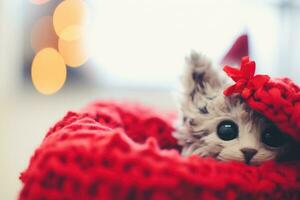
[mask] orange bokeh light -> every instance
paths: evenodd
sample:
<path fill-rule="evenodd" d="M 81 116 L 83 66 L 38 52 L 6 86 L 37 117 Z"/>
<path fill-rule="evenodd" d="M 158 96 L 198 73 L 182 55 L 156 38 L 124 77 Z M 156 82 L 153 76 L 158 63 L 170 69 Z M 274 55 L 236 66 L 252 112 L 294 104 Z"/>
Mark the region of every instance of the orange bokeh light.
<path fill-rule="evenodd" d="M 83 32 L 85 25 L 86 27 L 88 16 L 88 7 L 86 3 L 82 0 L 65 0 L 60 3 L 56 8 L 53 15 L 53 23 L 55 31 L 59 37 L 67 41 L 75 40 L 82 36 L 82 30 Z"/>
<path fill-rule="evenodd" d="M 62 40 L 64 39 L 59 39 L 58 48 L 60 53 L 64 59 L 66 64 L 71 67 L 78 67 L 82 65 L 88 60 L 89 56 L 87 49 L 85 45 L 86 44 L 83 38 L 79 38 L 78 40 L 68 41 Z"/>
<path fill-rule="evenodd" d="M 33 61 L 32 66 L 31 72 L 32 80 L 33 84 L 38 91 L 43 94 L 48 95 L 54 94 L 56 92 L 63 86 L 66 79 L 67 72 L 66 71 L 66 67 L 63 59 L 61 55 L 55 49 L 51 48 L 45 48 L 37 53 Z"/>
<path fill-rule="evenodd" d="M 35 52 L 37 52 L 45 48 L 49 47 L 57 49 L 58 41 L 58 37 L 55 32 L 53 26 L 52 16 L 44 16 L 37 21 L 32 30 L 31 35 L 31 45 Z"/>

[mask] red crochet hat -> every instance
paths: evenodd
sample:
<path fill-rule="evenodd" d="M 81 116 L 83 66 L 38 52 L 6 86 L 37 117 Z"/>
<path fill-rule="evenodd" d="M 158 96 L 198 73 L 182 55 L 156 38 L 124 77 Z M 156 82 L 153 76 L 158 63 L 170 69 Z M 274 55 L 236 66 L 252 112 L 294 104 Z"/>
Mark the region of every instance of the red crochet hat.
<path fill-rule="evenodd" d="M 244 57 L 242 60 L 240 69 L 234 68 L 230 66 L 225 66 L 224 69 L 227 75 L 236 83 L 224 90 L 224 95 L 229 96 L 235 93 L 240 94 L 252 109 L 262 114 L 277 125 L 280 130 L 297 140 L 300 141 L 300 87 L 293 82 L 288 78 L 271 78 L 267 75 L 255 75 L 255 61 L 250 61 L 249 57 Z"/>

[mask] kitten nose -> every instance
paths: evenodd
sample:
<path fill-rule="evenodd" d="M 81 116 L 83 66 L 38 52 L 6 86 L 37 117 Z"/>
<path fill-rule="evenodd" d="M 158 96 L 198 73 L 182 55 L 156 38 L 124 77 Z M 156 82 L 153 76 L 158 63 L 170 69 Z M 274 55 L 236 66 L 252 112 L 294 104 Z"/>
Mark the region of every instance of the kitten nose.
<path fill-rule="evenodd" d="M 256 149 L 248 148 L 242 148 L 241 150 L 242 154 L 243 152 L 244 158 L 247 164 L 251 163 L 250 162 L 250 161 L 257 152 L 257 151 Z"/>

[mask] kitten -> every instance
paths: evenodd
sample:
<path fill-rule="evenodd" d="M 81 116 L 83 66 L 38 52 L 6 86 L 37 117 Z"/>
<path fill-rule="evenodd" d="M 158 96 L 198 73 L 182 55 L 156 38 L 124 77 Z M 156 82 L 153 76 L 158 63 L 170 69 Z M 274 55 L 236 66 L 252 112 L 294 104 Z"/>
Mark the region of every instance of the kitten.
<path fill-rule="evenodd" d="M 223 96 L 223 91 L 228 85 L 229 79 L 223 75 L 215 71 L 209 59 L 202 55 L 193 52 L 186 60 L 187 65 L 183 77 L 182 83 L 183 89 L 181 103 L 181 113 L 182 117 L 181 124 L 174 136 L 178 139 L 178 143 L 183 146 L 182 155 L 187 156 L 194 154 L 204 157 L 212 157 L 218 160 L 225 161 L 234 160 L 244 162 L 247 164 L 259 164 L 268 160 L 276 160 L 278 161 L 296 159 L 300 155 L 299 144 L 297 144 L 285 134 L 281 133 L 274 124 L 258 113 L 253 110 L 245 103 L 241 97 L 237 95 L 229 97 Z"/>

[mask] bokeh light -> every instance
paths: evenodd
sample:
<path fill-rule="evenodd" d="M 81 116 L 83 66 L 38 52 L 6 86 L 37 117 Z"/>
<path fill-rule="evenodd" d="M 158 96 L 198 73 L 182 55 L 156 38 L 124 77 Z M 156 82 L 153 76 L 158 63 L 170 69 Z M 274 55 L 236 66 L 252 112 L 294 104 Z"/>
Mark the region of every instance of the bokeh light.
<path fill-rule="evenodd" d="M 50 1 L 51 0 L 30 0 L 31 3 L 36 4 L 44 4 Z"/>
<path fill-rule="evenodd" d="M 56 8 L 53 15 L 53 22 L 55 31 L 59 37 L 67 41 L 69 41 L 77 39 L 82 35 L 82 31 L 87 24 L 88 20 L 88 7 L 86 3 L 82 0 L 65 0 L 60 3 Z"/>
<path fill-rule="evenodd" d="M 31 75 L 33 84 L 38 91 L 43 94 L 48 95 L 53 94 L 56 92 L 63 86 L 66 79 L 67 72 L 66 71 L 66 67 L 63 59 L 61 55 L 55 49 L 51 48 L 45 48 L 36 54 L 32 64 Z"/>
<path fill-rule="evenodd" d="M 71 67 L 78 67 L 82 65 L 88 60 L 89 56 L 89 54 L 85 45 L 86 43 L 83 37 L 82 37 L 77 40 L 70 41 L 66 41 L 62 39 L 59 39 L 58 46 L 59 52 L 62 56 L 64 59 L 66 64 Z"/>
<path fill-rule="evenodd" d="M 45 48 L 49 47 L 57 49 L 58 41 L 58 37 L 55 32 L 53 26 L 53 21 L 51 16 L 44 16 L 37 21 L 34 26 L 31 33 L 31 45 L 34 50 L 36 53 L 41 50 Z"/>
<path fill-rule="evenodd" d="M 86 46 L 85 38 L 87 25 L 88 25 L 88 6 L 86 2 L 82 0 L 66 0 L 58 2 L 58 6 L 55 8 L 53 16 L 42 16 L 34 25 L 31 34 L 31 44 L 36 54 L 32 64 L 32 73 L 31 71 L 33 85 L 40 93 L 48 95 L 53 94 L 59 90 L 63 86 L 67 76 L 66 65 L 75 68 L 83 65 L 88 60 L 89 56 Z M 48 2 L 46 0 L 42 1 L 32 1 L 32 3 L 40 4 Z"/>
<path fill-rule="evenodd" d="M 65 40 L 66 41 L 71 41 L 76 40 L 83 36 L 84 34 L 84 27 L 82 26 L 76 25 L 73 25 L 66 27 L 62 33 L 61 32 L 60 38 Z"/>

